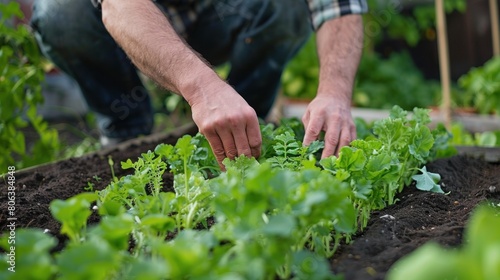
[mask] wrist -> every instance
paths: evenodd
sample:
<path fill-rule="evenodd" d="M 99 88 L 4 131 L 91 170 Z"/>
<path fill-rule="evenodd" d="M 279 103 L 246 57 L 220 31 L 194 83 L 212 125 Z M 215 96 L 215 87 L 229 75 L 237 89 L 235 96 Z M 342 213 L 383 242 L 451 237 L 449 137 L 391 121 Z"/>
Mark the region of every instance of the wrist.
<path fill-rule="evenodd" d="M 317 96 L 322 97 L 327 97 L 332 98 L 339 101 L 350 103 L 352 99 L 353 89 L 353 83 L 348 82 L 344 80 L 333 79 L 326 81 L 320 81 L 317 92 Z"/>
<path fill-rule="evenodd" d="M 207 66 L 191 74 L 179 84 L 179 89 L 180 93 L 189 104 L 191 106 L 196 104 L 205 103 L 206 94 L 208 93 L 212 94 L 218 91 L 222 90 L 223 87 L 228 85 L 211 69 Z"/>

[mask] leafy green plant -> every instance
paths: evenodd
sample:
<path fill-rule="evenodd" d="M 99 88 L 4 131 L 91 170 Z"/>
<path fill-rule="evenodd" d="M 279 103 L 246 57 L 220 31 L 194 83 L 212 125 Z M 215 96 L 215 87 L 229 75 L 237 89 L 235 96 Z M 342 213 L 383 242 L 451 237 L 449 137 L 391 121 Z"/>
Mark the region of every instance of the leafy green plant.
<path fill-rule="evenodd" d="M 319 79 L 319 62 L 316 50 L 315 36 L 311 36 L 310 38 L 296 56 L 290 61 L 285 70 L 282 77 L 282 88 L 284 96 L 293 98 L 309 100 L 313 99 L 316 95 Z"/>
<path fill-rule="evenodd" d="M 376 53 L 365 53 L 359 67 L 356 85 L 353 97 L 353 102 L 355 106 L 372 108 L 389 109 L 396 104 L 406 110 L 411 110 L 415 107 L 422 108 L 426 108 L 438 102 L 437 98 L 440 92 L 440 87 L 438 81 L 425 80 L 422 73 L 414 64 L 410 55 L 406 52 L 392 53 L 386 60 Z"/>
<path fill-rule="evenodd" d="M 454 123 L 451 127 L 451 133 L 453 137 L 450 141 L 450 145 L 463 146 L 468 146 L 491 147 L 496 147 L 500 146 L 500 131 L 491 131 L 471 133 L 466 130 L 462 123 Z"/>
<path fill-rule="evenodd" d="M 40 229 L 31 229 L 20 229 L 16 230 L 15 240 L 15 244 L 10 244 L 8 240 L 8 236 L 3 236 L 0 240 L 0 246 L 7 252 L 11 252 L 11 246 L 15 247 L 15 261 L 11 264 L 15 264 L 13 271 L 7 269 L 12 267 L 6 255 L 2 255 L 0 263 L 0 279 L 52 279 L 52 277 L 57 272 L 58 268 L 50 252 L 57 244 L 56 238 L 46 234 Z"/>
<path fill-rule="evenodd" d="M 464 238 L 464 244 L 461 248 L 455 249 L 446 249 L 433 242 L 427 243 L 409 255 L 396 262 L 388 273 L 387 279 L 391 280 L 396 279 L 427 279 L 431 280 L 438 279 L 496 279 L 500 278 L 500 212 L 497 208 L 485 205 L 481 205 L 474 210 L 470 219 L 466 227 Z"/>
<path fill-rule="evenodd" d="M 299 142 L 293 131 L 287 131 L 282 134 L 280 134 L 274 137 L 275 141 L 273 148 L 275 156 L 268 158 L 267 161 L 271 163 L 273 167 L 278 167 L 284 169 L 298 170 L 302 168 L 305 160 L 306 161 L 313 157 L 315 153 L 324 147 L 323 143 L 319 141 L 312 142 L 309 146 L 303 146 L 300 140 Z"/>
<path fill-rule="evenodd" d="M 354 104 L 359 107 L 390 109 L 393 105 L 397 105 L 406 110 L 411 110 L 415 107 L 425 108 L 431 105 L 437 104 L 440 91 L 439 82 L 425 80 L 420 70 L 416 67 L 407 53 L 392 53 L 387 59 L 383 59 L 375 53 L 375 46 L 387 37 L 394 39 L 402 39 L 410 46 L 414 46 L 424 38 L 429 37 L 435 38 L 435 8 L 433 4 L 419 4 L 413 7 L 410 13 L 401 13 L 403 4 L 398 1 L 386 1 L 368 0 L 369 11 L 363 17 L 364 21 L 365 45 L 358 73 L 358 77 L 354 97 Z M 294 99 L 310 100 L 316 96 L 319 76 L 319 62 L 316 47 L 316 36 L 312 36 L 287 66 L 282 77 L 282 90 L 284 96 Z M 447 14 L 455 11 L 464 12 L 466 8 L 466 0 L 452 0 L 444 2 Z"/>
<path fill-rule="evenodd" d="M 435 35 L 436 15 L 434 2 L 414 4 L 409 12 L 402 13 L 403 7 L 403 2 L 389 1 L 368 0 L 369 12 L 364 16 L 366 36 L 366 40 L 365 44 L 370 50 L 386 36 L 392 39 L 402 39 L 410 46 L 415 46 L 425 37 L 430 33 L 435 39 Z M 446 13 L 450 13 L 455 11 L 464 12 L 466 8 L 466 0 L 446 0 L 444 3 Z"/>
<path fill-rule="evenodd" d="M 82 193 L 67 200 L 53 200 L 50 205 L 50 210 L 53 216 L 62 224 L 61 233 L 66 234 L 73 243 L 81 242 L 83 237 L 81 234 L 84 230 L 87 224 L 87 220 L 91 213 L 90 206 L 92 202 L 93 202 L 98 198 L 96 194 L 90 193 Z"/>
<path fill-rule="evenodd" d="M 334 279 L 326 259 L 332 256 L 342 241 L 349 242 L 353 234 L 363 229 L 372 211 L 393 203 L 396 193 L 411 181 L 411 176 L 438 154 L 436 150 L 448 135 L 441 131 L 431 131 L 425 126 L 429 121 L 428 110 L 415 109 L 412 118 L 408 119 L 406 110 L 394 107 L 390 118 L 375 123 L 366 138 L 354 141 L 351 147 L 342 148 L 338 157 L 333 156 L 319 161 L 316 155 L 323 146 L 319 141 L 305 148 L 300 141 L 303 131 L 298 120 L 285 121 L 278 127 L 271 124 L 262 126 L 263 144 L 263 156 L 258 159 L 241 156 L 233 160 L 224 160 L 226 172 L 221 172 L 205 138 L 201 135 L 180 137 L 175 145 L 158 145 L 154 152 L 148 151 L 135 161 L 129 160 L 122 162 L 122 167 L 132 169 L 134 173 L 121 178 L 116 178 L 104 189 L 95 193 L 84 193 L 66 200 L 56 200 L 51 205 L 52 214 L 63 224 L 61 232 L 69 237 L 70 241 L 60 253 L 52 254 L 45 248 L 39 257 L 54 268 L 41 275 L 46 279 L 274 279 Z M 99 223 L 88 228 L 87 224 L 93 203 L 101 218 Z M 166 190 L 163 180 L 168 169 L 173 175 L 173 188 Z"/>
<path fill-rule="evenodd" d="M 500 57 L 494 57 L 488 61 L 482 66 L 471 69 L 468 73 L 462 76 L 459 80 L 459 84 L 465 91 L 464 104 L 477 109 L 479 113 L 486 114 L 495 113 L 496 115 L 500 115 Z"/>
<path fill-rule="evenodd" d="M 420 70 L 416 67 L 408 53 L 404 52 L 391 54 L 387 59 L 373 52 L 365 51 L 359 66 L 353 97 L 353 106 L 373 108 L 390 109 L 395 104 L 409 111 L 415 107 L 426 108 L 437 103 L 440 92 L 440 87 L 438 81 L 426 80 Z M 318 84 L 318 65 L 314 39 L 313 37 L 288 65 L 283 75 L 282 86 L 284 96 L 292 98 L 309 100 L 315 97 Z"/>
<path fill-rule="evenodd" d="M 11 2 L 7 4 L 0 3 L 0 42 L 0 92 L 3 92 L 0 96 L 0 154 L 0 170 L 6 170 L 7 166 L 15 164 L 18 169 L 55 159 L 59 149 L 59 143 L 57 131 L 53 129 L 49 129 L 47 123 L 37 113 L 36 106 L 42 102 L 41 85 L 44 78 L 44 72 L 42 68 L 42 59 L 33 36 L 25 26 L 11 27 L 7 21 L 14 17 L 22 18 L 23 15 L 19 8 L 19 3 Z M 29 125 L 33 126 L 40 137 L 31 148 L 26 145 L 23 129 Z"/>
<path fill-rule="evenodd" d="M 377 121 L 373 124 L 373 135 L 353 141 L 349 147 L 343 147 L 338 158 L 334 156 L 319 161 L 323 168 L 331 172 L 338 179 L 349 183 L 353 191 L 353 201 L 358 211 L 358 221 L 362 229 L 366 226 L 371 211 L 383 208 L 387 205 L 393 204 L 396 193 L 401 191 L 403 187 L 410 184 L 413 175 L 428 161 L 438 156 L 436 148 L 443 149 L 451 136 L 444 130 L 437 130 L 431 131 L 427 126 L 430 121 L 428 109 L 415 108 L 412 117 L 408 118 L 407 112 L 395 105 L 388 118 Z"/>

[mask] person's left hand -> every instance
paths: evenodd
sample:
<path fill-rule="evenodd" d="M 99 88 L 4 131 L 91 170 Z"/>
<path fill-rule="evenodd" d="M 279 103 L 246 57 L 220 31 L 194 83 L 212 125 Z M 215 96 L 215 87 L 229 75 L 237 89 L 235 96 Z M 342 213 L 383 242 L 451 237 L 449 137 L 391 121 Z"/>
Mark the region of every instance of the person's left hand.
<path fill-rule="evenodd" d="M 322 159 L 331 155 L 338 155 L 338 153 L 343 146 L 349 145 L 351 141 L 356 139 L 356 128 L 351 113 L 350 102 L 335 98 L 335 96 L 326 94 L 316 96 L 308 106 L 302 120 L 305 127 L 305 134 L 303 144 L 307 146 L 319 137 L 321 131 L 325 131 L 325 147 L 322 154 Z"/>

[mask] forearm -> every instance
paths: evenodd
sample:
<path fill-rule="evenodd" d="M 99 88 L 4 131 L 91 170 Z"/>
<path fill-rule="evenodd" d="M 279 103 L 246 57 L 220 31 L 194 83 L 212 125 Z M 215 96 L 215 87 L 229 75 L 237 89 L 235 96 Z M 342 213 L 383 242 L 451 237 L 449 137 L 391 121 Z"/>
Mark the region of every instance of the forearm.
<path fill-rule="evenodd" d="M 162 86 L 181 95 L 191 104 L 198 98 L 203 89 L 214 84 L 223 83 L 216 74 L 177 34 L 167 19 L 151 0 L 130 0 L 126 1 L 116 0 L 105 0 L 102 5 L 103 19 L 104 24 L 110 34 L 124 50 L 135 65 L 145 74 Z"/>
<path fill-rule="evenodd" d="M 339 99 L 349 103 L 351 102 L 355 78 L 363 48 L 363 32 L 362 17 L 359 15 L 348 15 L 325 22 L 317 32 L 317 46 L 320 65 L 320 70 L 318 95 L 327 94 L 335 94 L 334 98 Z"/>

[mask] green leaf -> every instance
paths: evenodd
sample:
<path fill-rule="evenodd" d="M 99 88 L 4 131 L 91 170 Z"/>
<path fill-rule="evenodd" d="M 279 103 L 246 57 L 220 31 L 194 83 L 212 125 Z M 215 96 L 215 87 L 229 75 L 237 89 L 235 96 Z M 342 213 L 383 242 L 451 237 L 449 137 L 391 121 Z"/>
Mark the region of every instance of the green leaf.
<path fill-rule="evenodd" d="M 427 243 L 419 248 L 414 252 L 398 261 L 395 264 L 389 271 L 387 277 L 388 280 L 398 280 L 402 279 L 409 280 L 419 280 L 426 279 L 430 280 L 449 279 L 482 279 L 480 271 L 476 268 L 466 259 L 459 257 L 458 252 L 442 249 L 437 243 Z"/>
<path fill-rule="evenodd" d="M 116 216 L 125 212 L 125 209 L 123 205 L 116 201 L 112 200 L 107 200 L 100 204 L 98 209 L 101 216 L 106 216 L 104 215 L 111 216 Z"/>
<path fill-rule="evenodd" d="M 387 171 L 391 169 L 392 163 L 392 158 L 389 154 L 383 153 L 375 155 L 374 155 L 369 158 L 367 163 L 366 166 L 366 170 L 369 176 L 368 179 L 375 180 L 382 179 L 387 172 Z"/>
<path fill-rule="evenodd" d="M 336 231 L 343 233 L 355 233 L 357 229 L 356 228 L 356 211 L 351 201 L 346 199 L 346 200 L 342 201 L 340 205 L 339 204 L 336 210 L 337 216 L 338 217 L 335 221 L 334 227 Z"/>
<path fill-rule="evenodd" d="M 461 248 L 452 250 L 448 248 L 442 248 L 437 244 L 433 242 L 428 243 L 420 247 L 414 252 L 398 261 L 389 271 L 387 275 L 387 280 L 400 279 L 436 279 L 498 279 L 500 275 L 500 211 L 486 204 L 482 204 L 475 208 L 466 227 L 464 243 Z"/>
<path fill-rule="evenodd" d="M 2 17 L 3 19 L 7 19 L 13 17 L 20 18 L 18 19 L 22 19 L 24 18 L 24 14 L 22 12 L 20 8 L 20 4 L 16 2 L 10 2 L 6 4 L 4 3 L 0 3 L 1 7 L 1 11 Z"/>
<path fill-rule="evenodd" d="M 465 232 L 465 237 L 468 242 L 467 248 L 472 257 L 480 263 L 485 262 L 485 252 L 494 244 L 500 245 L 500 210 L 484 205 L 479 205 L 473 212 Z M 496 260 L 500 261 L 498 254 Z"/>
<path fill-rule="evenodd" d="M 330 171 L 334 171 L 336 169 L 336 165 L 337 157 L 333 156 L 329 156 L 329 157 L 324 158 L 320 160 L 320 165 L 325 169 Z"/>
<path fill-rule="evenodd" d="M 307 155 L 313 154 L 319 151 L 324 148 L 324 142 L 322 141 L 317 141 L 318 140 L 311 142 L 311 143 L 308 147 L 306 154 Z"/>
<path fill-rule="evenodd" d="M 374 133 L 379 139 L 381 141 L 386 144 L 389 151 L 394 150 L 401 150 L 407 147 L 408 143 L 408 139 L 412 128 L 405 126 L 405 120 L 399 118 L 397 119 L 383 119 L 376 122 L 373 127 Z"/>
<path fill-rule="evenodd" d="M 5 279 L 53 279 L 57 270 L 55 263 L 50 253 L 50 251 L 57 245 L 57 239 L 48 234 L 43 233 L 41 229 L 31 229 L 20 229 L 16 230 L 15 240 L 16 244 L 8 244 L 8 236 L 4 235 L 1 241 L 2 247 L 7 253 L 11 252 L 10 246 L 15 246 L 15 272 L 13 273 L 6 269 L 0 272 L 0 278 Z M 2 272 L 8 273 L 3 276 Z"/>
<path fill-rule="evenodd" d="M 164 264 L 168 271 L 163 278 L 170 279 L 174 279 L 195 278 L 207 275 L 214 267 L 209 254 L 210 249 L 214 246 L 215 242 L 214 237 L 211 232 L 204 231 L 200 232 L 197 232 L 189 230 L 182 230 L 172 241 L 167 244 L 163 242 L 157 244 L 153 244 L 152 249 L 155 253 L 159 254 L 165 261 Z"/>
<path fill-rule="evenodd" d="M 351 174 L 348 170 L 342 169 L 337 169 L 335 172 L 335 177 L 340 181 L 346 181 L 350 176 L 351 178 Z"/>
<path fill-rule="evenodd" d="M 154 151 L 157 155 L 160 155 L 168 159 L 169 158 L 175 153 L 174 151 L 174 147 L 171 145 L 162 143 L 157 146 Z"/>
<path fill-rule="evenodd" d="M 477 143 L 478 146 L 487 147 L 495 147 L 497 144 L 497 137 L 495 133 L 491 131 L 487 131 L 489 132 L 477 133 L 476 132 L 475 136 Z"/>
<path fill-rule="evenodd" d="M 293 262 L 292 269 L 297 279 L 313 279 L 317 280 L 336 279 L 332 274 L 330 270 L 330 266 L 326 259 L 322 258 L 317 255 L 307 251 L 298 251 L 293 254 Z"/>
<path fill-rule="evenodd" d="M 191 142 L 192 136 L 190 135 L 185 135 L 178 139 L 178 140 L 175 146 L 176 151 L 182 158 L 187 159 L 190 157 L 195 149 L 195 144 L 194 146 Z"/>
<path fill-rule="evenodd" d="M 313 207 L 317 204 L 319 204 L 326 201 L 328 197 L 326 193 L 321 191 L 312 191 L 307 193 L 304 200 L 299 204 L 298 204 L 294 207 L 294 211 L 301 214 L 302 215 L 307 215 L 311 213 Z"/>
<path fill-rule="evenodd" d="M 111 247 L 104 240 L 93 238 L 87 242 L 80 244 L 76 244 L 61 252 L 56 259 L 61 279 L 84 280 L 90 279 L 101 280 L 110 279 L 110 276 L 115 274 L 120 262 L 121 255 Z"/>
<path fill-rule="evenodd" d="M 108 242 L 114 249 L 119 250 L 127 250 L 129 247 L 129 243 L 130 235 L 134 227 L 134 220 L 130 214 L 123 214 L 118 216 L 106 216 L 102 218 L 98 226 L 91 231 L 90 235 L 94 237 L 98 237 L 102 238 Z"/>
<path fill-rule="evenodd" d="M 135 167 L 135 166 L 131 159 L 127 159 L 125 162 L 121 162 L 121 168 L 124 169 L 130 169 Z"/>
<path fill-rule="evenodd" d="M 155 230 L 156 232 L 160 232 L 171 231 L 175 229 L 175 222 L 173 218 L 160 214 L 149 214 L 141 219 L 141 224 L 144 226 L 148 226 Z"/>
<path fill-rule="evenodd" d="M 390 118 L 393 119 L 406 119 L 408 114 L 407 111 L 403 110 L 400 106 L 395 105 L 391 108 L 390 113 Z"/>
<path fill-rule="evenodd" d="M 430 109 L 426 109 L 420 108 L 415 107 L 413 110 L 413 119 L 418 123 L 422 125 L 426 125 L 430 123 L 431 123 L 430 114 L 431 110 Z"/>
<path fill-rule="evenodd" d="M 363 150 L 367 156 L 371 155 L 377 152 L 382 148 L 383 144 L 382 140 L 376 139 L 368 139 L 364 140 L 358 139 L 351 142 L 351 147 Z"/>
<path fill-rule="evenodd" d="M 132 258 L 129 265 L 129 269 L 124 275 L 126 280 L 160 280 L 165 279 L 165 274 L 167 276 L 168 270 L 164 262 L 155 258 L 136 257 L 138 258 Z"/>
<path fill-rule="evenodd" d="M 269 218 L 269 222 L 263 227 L 263 231 L 265 234 L 279 236 L 286 238 L 290 238 L 295 231 L 296 226 L 296 222 L 293 216 L 284 214 L 277 214 Z"/>
<path fill-rule="evenodd" d="M 90 208 L 90 203 L 96 200 L 99 197 L 94 193 L 82 193 L 66 200 L 55 200 L 50 203 L 50 210 L 52 214 L 58 221 L 62 223 L 61 233 L 68 235 L 73 242 L 79 242 L 79 239 L 82 235 L 82 231 L 86 226 L 87 220 L 91 213 Z"/>
<path fill-rule="evenodd" d="M 366 164 L 367 158 L 363 151 L 363 150 L 356 149 L 348 146 L 341 147 L 338 160 L 336 162 L 336 167 L 342 169 L 348 170 L 350 172 L 362 170 Z"/>
<path fill-rule="evenodd" d="M 416 182 L 416 187 L 421 190 L 425 191 L 429 191 L 439 193 L 444 193 L 441 188 L 441 186 L 437 184 L 441 179 L 440 175 L 436 173 L 429 172 L 426 170 L 426 166 L 422 167 L 424 168 L 418 169 L 423 173 L 418 175 L 413 175 L 412 177 Z"/>
<path fill-rule="evenodd" d="M 429 155 L 430 151 L 434 144 L 434 139 L 430 130 L 427 126 L 418 126 L 415 130 L 414 134 L 412 138 L 409 146 L 409 150 L 410 154 L 414 156 L 421 164 L 425 163 Z"/>

